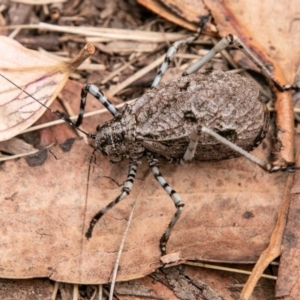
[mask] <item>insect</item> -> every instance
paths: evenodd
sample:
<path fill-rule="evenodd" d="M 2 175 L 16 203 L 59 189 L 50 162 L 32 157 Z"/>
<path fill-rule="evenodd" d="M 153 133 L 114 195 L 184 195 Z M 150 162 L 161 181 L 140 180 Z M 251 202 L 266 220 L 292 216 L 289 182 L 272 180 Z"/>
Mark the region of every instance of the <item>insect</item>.
<path fill-rule="evenodd" d="M 91 238 L 95 225 L 105 213 L 126 197 L 131 191 L 138 167 L 142 157 L 146 156 L 151 170 L 155 178 L 171 198 L 175 205 L 176 211 L 160 241 L 160 247 L 162 254 L 166 254 L 166 245 L 171 233 L 183 210 L 184 203 L 179 194 L 168 184 L 159 170 L 158 160 L 162 158 L 182 164 L 189 163 L 192 159 L 203 160 L 219 160 L 237 156 L 241 154 L 247 157 L 265 169 L 271 171 L 272 167 L 248 153 L 260 144 L 264 138 L 267 131 L 269 116 L 266 106 L 260 101 L 259 92 L 253 82 L 239 75 L 223 72 L 195 73 L 217 53 L 229 45 L 234 43 L 266 73 L 272 78 L 268 71 L 250 52 L 237 37 L 229 35 L 224 38 L 205 56 L 186 70 L 183 77 L 159 85 L 162 78 L 179 46 L 193 42 L 199 35 L 200 31 L 196 35 L 174 43 L 169 49 L 165 59 L 152 85 L 152 89 L 133 103 L 126 105 L 119 112 L 96 86 L 88 84 L 83 88 L 79 117 L 74 125 L 78 126 L 81 122 L 88 92 L 101 102 L 112 115 L 113 119 L 97 127 L 97 133 L 89 136 L 95 140 L 97 150 L 108 156 L 112 162 L 118 162 L 125 158 L 130 160 L 128 175 L 121 192 L 118 197 L 94 215 L 85 236 Z M 69 122 L 67 117 L 61 113 L 62 118 Z"/>
<path fill-rule="evenodd" d="M 186 39 L 174 43 L 169 49 L 158 73 L 153 82 L 151 90 L 134 102 L 126 105 L 119 111 L 104 95 L 96 86 L 87 83 L 82 89 L 80 109 L 77 121 L 73 122 L 68 116 L 58 111 L 53 112 L 71 125 L 78 127 L 82 121 L 86 100 L 87 93 L 91 94 L 103 104 L 112 115 L 113 119 L 97 127 L 95 134 L 85 134 L 95 140 L 96 150 L 109 157 L 112 162 L 118 162 L 125 158 L 129 160 L 129 168 L 127 177 L 119 196 L 94 215 L 85 234 L 86 238 L 91 238 L 95 226 L 102 216 L 129 194 L 132 188 L 138 167 L 142 158 L 146 156 L 151 170 L 155 178 L 170 197 L 174 203 L 176 211 L 160 241 L 160 249 L 162 254 L 166 254 L 166 246 L 171 233 L 183 210 L 184 203 L 179 194 L 168 184 L 159 170 L 159 159 L 165 159 L 182 164 L 190 163 L 193 159 L 202 160 L 219 160 L 234 157 L 242 154 L 269 171 L 273 170 L 271 165 L 260 160 L 248 153 L 260 144 L 264 138 L 267 131 L 269 116 L 266 106 L 260 101 L 259 92 L 253 82 L 239 75 L 219 71 L 202 73 L 195 73 L 216 54 L 231 44 L 235 44 L 265 73 L 276 83 L 270 73 L 252 54 L 237 37 L 229 35 L 224 38 L 210 51 L 201 59 L 186 70 L 182 77 L 160 85 L 161 80 L 177 50 L 180 46 L 191 43 L 199 36 L 201 29 L 197 34 Z M 291 86 L 284 86 L 281 90 L 289 90 Z M 200 28 L 202 28 L 205 21 L 203 18 Z"/>

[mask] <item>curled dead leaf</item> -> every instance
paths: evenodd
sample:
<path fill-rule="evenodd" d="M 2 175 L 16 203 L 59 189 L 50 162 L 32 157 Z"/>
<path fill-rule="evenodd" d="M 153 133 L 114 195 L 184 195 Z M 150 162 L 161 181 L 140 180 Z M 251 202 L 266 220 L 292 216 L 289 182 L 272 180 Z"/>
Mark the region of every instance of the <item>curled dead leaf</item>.
<path fill-rule="evenodd" d="M 31 125 L 41 116 L 46 109 L 44 106 L 49 106 L 64 86 L 70 74 L 88 57 L 94 52 L 94 46 L 88 43 L 75 58 L 65 62 L 60 62 L 42 53 L 24 48 L 21 44 L 5 36 L 0 36 L 0 43 L 1 54 L 0 61 L 0 133 L 0 141 L 6 140 L 18 134 Z"/>

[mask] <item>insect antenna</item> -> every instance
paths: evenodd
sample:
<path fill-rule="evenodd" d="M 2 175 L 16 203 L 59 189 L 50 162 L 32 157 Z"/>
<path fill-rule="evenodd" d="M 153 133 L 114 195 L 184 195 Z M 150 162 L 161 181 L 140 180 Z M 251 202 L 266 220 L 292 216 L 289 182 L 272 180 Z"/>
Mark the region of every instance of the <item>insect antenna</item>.
<path fill-rule="evenodd" d="M 92 163 L 96 163 L 96 159 L 95 152 L 97 152 L 97 148 L 95 148 L 92 153 L 90 157 L 88 171 L 87 181 L 86 192 L 86 200 L 88 196 L 88 192 L 90 177 Z"/>
<path fill-rule="evenodd" d="M 82 234 L 83 236 L 85 232 L 85 228 L 84 226 L 86 219 L 86 214 L 88 198 L 89 190 L 90 177 L 91 173 L 91 168 L 93 163 L 96 163 L 96 159 L 95 152 L 97 152 L 97 149 L 95 148 L 92 153 L 90 157 L 88 169 L 87 179 L 86 183 L 85 200 L 85 204 L 84 219 L 82 224 L 83 224 L 82 230 Z"/>
<path fill-rule="evenodd" d="M 9 82 L 24 93 L 29 97 L 36 101 L 37 102 L 42 106 L 55 115 L 60 119 L 61 119 L 87 136 L 88 138 L 95 139 L 96 134 L 91 134 L 86 132 L 80 128 L 78 126 L 78 120 L 75 122 L 69 117 L 64 113 L 57 110 L 55 111 L 40 101 L 32 95 L 30 94 L 25 90 L 16 84 L 11 80 L 0 73 L 0 76 Z M 80 115 L 78 118 L 79 119 Z"/>

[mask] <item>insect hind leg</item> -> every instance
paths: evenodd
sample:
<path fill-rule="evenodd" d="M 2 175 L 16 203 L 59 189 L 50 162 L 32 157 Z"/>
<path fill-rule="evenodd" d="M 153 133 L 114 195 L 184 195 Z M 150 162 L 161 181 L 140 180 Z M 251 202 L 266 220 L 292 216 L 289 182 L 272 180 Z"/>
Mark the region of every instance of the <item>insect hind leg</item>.
<path fill-rule="evenodd" d="M 87 239 L 91 238 L 94 227 L 101 217 L 105 214 L 113 207 L 130 194 L 136 174 L 139 161 L 134 160 L 130 162 L 127 178 L 124 184 L 121 192 L 120 195 L 111 202 L 97 213 L 94 216 L 90 222 L 89 227 L 86 232 L 85 235 Z"/>
<path fill-rule="evenodd" d="M 191 162 L 195 155 L 196 150 L 199 139 L 201 136 L 201 134 L 205 133 L 211 136 L 221 143 L 227 146 L 256 164 L 263 168 L 264 170 L 269 171 L 275 171 L 275 169 L 273 169 L 269 163 L 266 163 L 260 159 L 238 146 L 228 140 L 209 128 L 205 126 L 197 125 L 191 133 L 190 136 L 190 140 L 187 148 L 183 157 L 181 158 L 180 163 L 182 165 Z"/>
<path fill-rule="evenodd" d="M 167 229 L 163 235 L 160 240 L 160 247 L 162 254 L 162 255 L 166 254 L 166 245 L 168 241 L 173 228 L 178 220 L 183 210 L 184 204 L 179 194 L 174 190 L 170 186 L 166 181 L 160 172 L 159 169 L 158 165 L 157 160 L 154 159 L 152 155 L 148 153 L 147 156 L 148 162 L 152 172 L 155 178 L 158 182 L 164 189 L 174 202 L 176 209 L 176 211 L 169 224 L 167 228 Z"/>

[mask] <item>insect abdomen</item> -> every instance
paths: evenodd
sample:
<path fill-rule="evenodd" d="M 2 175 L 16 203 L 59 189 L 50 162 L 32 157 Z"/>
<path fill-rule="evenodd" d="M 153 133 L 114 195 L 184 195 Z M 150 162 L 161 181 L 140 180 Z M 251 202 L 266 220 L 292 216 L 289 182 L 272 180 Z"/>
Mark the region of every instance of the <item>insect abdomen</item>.
<path fill-rule="evenodd" d="M 236 74 L 215 71 L 208 74 L 198 73 L 170 81 L 147 93 L 131 105 L 136 117 L 136 134 L 147 149 L 164 157 L 179 158 L 184 154 L 189 141 L 190 134 L 196 125 L 203 125 L 213 130 L 244 149 L 249 151 L 256 147 L 264 138 L 268 123 L 268 113 L 265 106 L 260 100 L 259 91 L 252 81 Z M 211 137 L 204 135 L 199 140 L 196 152 L 195 159 L 200 160 L 218 160 L 235 156 L 235 152 Z"/>

